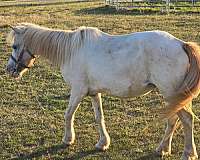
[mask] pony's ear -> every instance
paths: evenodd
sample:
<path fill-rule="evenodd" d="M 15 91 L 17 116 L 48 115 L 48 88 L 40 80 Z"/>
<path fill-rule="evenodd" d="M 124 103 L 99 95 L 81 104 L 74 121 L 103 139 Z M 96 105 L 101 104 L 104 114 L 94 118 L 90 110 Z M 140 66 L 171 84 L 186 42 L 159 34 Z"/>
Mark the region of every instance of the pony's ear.
<path fill-rule="evenodd" d="M 15 33 L 19 34 L 24 32 L 23 28 L 14 27 L 10 25 L 9 26 Z"/>

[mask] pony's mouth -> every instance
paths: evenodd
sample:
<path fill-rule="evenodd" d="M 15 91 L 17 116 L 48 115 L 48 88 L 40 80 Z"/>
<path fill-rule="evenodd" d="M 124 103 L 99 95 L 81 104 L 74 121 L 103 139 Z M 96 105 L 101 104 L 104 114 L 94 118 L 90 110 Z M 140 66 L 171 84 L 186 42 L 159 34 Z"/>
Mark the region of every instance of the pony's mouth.
<path fill-rule="evenodd" d="M 20 79 L 22 75 L 21 76 L 20 72 L 18 72 L 15 68 L 11 68 L 7 67 L 7 69 L 6 69 L 9 75 L 16 79 L 17 80 L 19 80 Z"/>
<path fill-rule="evenodd" d="M 29 69 L 26 68 L 21 71 L 19 71 L 15 69 L 9 71 L 8 69 L 7 71 L 11 77 L 12 77 L 17 80 L 20 80 L 25 72 Z"/>
<path fill-rule="evenodd" d="M 21 78 L 21 74 L 19 72 L 15 71 L 14 71 L 10 73 L 11 76 L 17 80 L 19 80 Z"/>

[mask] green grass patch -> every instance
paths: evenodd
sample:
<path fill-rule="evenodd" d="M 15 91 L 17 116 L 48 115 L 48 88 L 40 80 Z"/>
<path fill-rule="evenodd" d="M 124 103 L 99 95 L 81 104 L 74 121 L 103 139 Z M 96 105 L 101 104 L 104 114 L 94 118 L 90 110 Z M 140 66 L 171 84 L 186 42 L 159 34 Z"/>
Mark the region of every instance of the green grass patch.
<path fill-rule="evenodd" d="M 6 36 L 9 31 L 8 25 L 14 25 L 21 22 L 29 22 L 54 28 L 66 29 L 74 29 L 80 26 L 93 26 L 112 34 L 124 34 L 132 32 L 152 30 L 164 30 L 186 41 L 193 41 L 200 42 L 200 15 L 189 12 L 183 12 L 168 14 L 163 14 L 158 11 L 139 12 L 129 11 L 117 11 L 113 8 L 107 7 L 102 1 L 93 2 L 69 3 L 61 1 L 56 4 L 34 2 L 34 5 L 22 5 L 23 1 L 10 6 L 0 7 L 0 101 L 0 159 L 95 159 L 112 159 L 116 160 L 137 159 L 151 160 L 161 159 L 153 154 L 164 133 L 164 122 L 159 122 L 156 110 L 162 106 L 163 101 L 161 95 L 155 91 L 148 95 L 130 99 L 122 100 L 108 96 L 103 95 L 103 103 L 106 123 L 111 139 L 111 145 L 108 151 L 104 152 L 95 152 L 94 146 L 98 139 L 90 98 L 88 97 L 83 100 L 76 114 L 75 124 L 76 140 L 75 144 L 67 148 L 61 145 L 61 140 L 64 133 L 64 112 L 68 102 L 68 97 L 70 89 L 64 82 L 59 71 L 43 60 L 39 59 L 34 67 L 25 75 L 21 81 L 17 82 L 7 75 L 4 68 L 11 53 L 11 49 L 5 42 Z M 173 155 L 165 159 L 180 159 L 183 149 L 183 136 L 181 127 L 175 134 L 172 147 L 173 151 Z M 198 152 L 200 153 L 200 136 L 199 132 L 200 124 L 197 120 L 195 126 L 195 138 Z M 200 113 L 199 104 L 200 101 L 198 97 L 194 102 L 194 111 L 198 117 Z"/>

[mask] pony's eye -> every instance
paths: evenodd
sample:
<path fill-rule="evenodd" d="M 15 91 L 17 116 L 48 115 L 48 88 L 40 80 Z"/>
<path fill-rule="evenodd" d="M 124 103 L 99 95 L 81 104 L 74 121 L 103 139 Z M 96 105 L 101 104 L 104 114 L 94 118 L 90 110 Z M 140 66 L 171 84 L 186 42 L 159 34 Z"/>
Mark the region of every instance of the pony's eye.
<path fill-rule="evenodd" d="M 17 45 L 13 45 L 12 47 L 15 51 L 17 49 Z"/>

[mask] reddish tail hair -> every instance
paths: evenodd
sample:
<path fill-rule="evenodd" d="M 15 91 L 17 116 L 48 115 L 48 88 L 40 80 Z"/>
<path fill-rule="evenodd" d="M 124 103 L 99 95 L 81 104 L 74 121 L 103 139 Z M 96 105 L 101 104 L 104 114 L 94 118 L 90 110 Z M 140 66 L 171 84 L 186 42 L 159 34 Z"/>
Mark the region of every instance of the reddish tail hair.
<path fill-rule="evenodd" d="M 172 116 L 185 107 L 186 107 L 186 105 L 192 101 L 192 99 L 198 96 L 200 87 L 200 48 L 196 43 L 192 42 L 187 42 L 183 43 L 183 48 L 188 57 L 189 61 L 188 69 L 184 78 L 184 79 L 177 90 L 177 91 L 173 96 L 169 97 L 168 102 L 169 102 L 167 106 L 162 113 L 162 117 L 164 118 L 168 118 Z"/>

